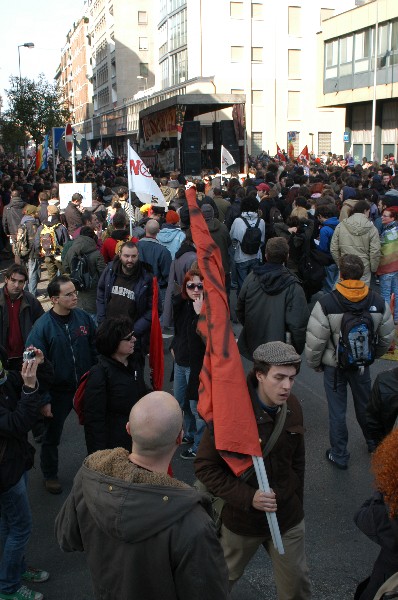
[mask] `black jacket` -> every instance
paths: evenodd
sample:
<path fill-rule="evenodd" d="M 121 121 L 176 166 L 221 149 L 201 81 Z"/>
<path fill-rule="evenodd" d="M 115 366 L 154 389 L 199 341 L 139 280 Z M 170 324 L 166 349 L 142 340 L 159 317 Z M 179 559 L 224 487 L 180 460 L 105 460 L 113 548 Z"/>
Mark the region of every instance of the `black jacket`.
<path fill-rule="evenodd" d="M 199 315 L 197 315 L 193 307 L 193 303 L 189 302 L 188 306 L 187 327 L 187 337 L 189 357 L 189 361 L 190 373 L 185 395 L 185 400 L 194 400 L 198 401 L 199 376 L 203 363 L 205 351 L 205 345 L 202 339 L 197 332 L 197 326 Z"/>
<path fill-rule="evenodd" d="M 290 332 L 293 346 L 300 355 L 304 348 L 306 330 L 309 314 L 304 292 L 298 278 L 282 265 L 267 263 L 255 267 L 245 280 L 238 298 L 236 312 L 239 321 L 244 325 L 239 337 L 238 346 L 240 353 L 251 361 L 254 350 L 260 345 L 272 341 L 285 341 L 285 332 Z"/>
<path fill-rule="evenodd" d="M 44 311 L 39 301 L 30 293 L 24 290 L 22 293 L 22 301 L 20 307 L 19 320 L 23 341 L 25 342 L 36 320 L 44 314 Z M 6 300 L 4 294 L 4 288 L 0 290 L 0 345 L 7 348 L 7 341 L 9 325 L 9 319 Z"/>
<path fill-rule="evenodd" d="M 172 297 L 174 331 L 174 336 L 170 347 L 174 353 L 174 360 L 179 366 L 188 367 L 190 366 L 189 358 L 188 335 L 188 326 L 189 320 L 192 316 L 189 307 L 190 301 L 182 298 L 181 294 L 177 294 Z"/>
<path fill-rule="evenodd" d="M 383 495 L 377 491 L 374 495 L 365 502 L 354 517 L 355 522 L 358 528 L 371 540 L 381 546 L 381 550 L 376 560 L 370 577 L 365 587 L 364 582 L 358 586 L 357 594 L 355 596 L 355 600 L 373 600 L 376 593 L 383 583 L 392 575 L 398 571 L 398 523 L 397 519 L 390 519 L 388 513 L 388 509 L 384 503 Z M 358 593 L 360 589 L 362 593 Z"/>
<path fill-rule="evenodd" d="M 40 403 L 40 394 L 46 392 L 51 384 L 53 377 L 53 370 L 50 362 L 46 361 L 38 369 L 38 380 L 40 384 L 40 389 L 33 393 L 24 394 L 23 381 L 20 373 L 16 371 L 9 371 L 6 382 L 0 386 L 0 452 L 4 454 L 0 463 L 0 493 L 5 492 L 17 483 L 23 474 L 32 467 L 35 450 L 28 441 L 28 433 L 37 420 Z M 0 355 L 5 365 L 4 351 L 3 349 Z"/>
<path fill-rule="evenodd" d="M 368 434 L 369 439 L 372 439 L 377 445 L 393 429 L 395 421 L 398 415 L 398 368 L 397 368 L 380 373 L 376 378 L 372 388 L 372 392 L 366 410 Z"/>
<path fill-rule="evenodd" d="M 122 447 L 131 451 L 131 438 L 126 431 L 126 426 L 132 406 L 148 392 L 144 380 L 142 368 L 134 356 L 130 356 L 128 367 L 114 359 L 100 355 L 98 364 L 91 368 L 84 392 L 84 416 L 85 422 L 84 426 L 87 450 L 88 454 L 101 450 Z"/>
<path fill-rule="evenodd" d="M 19 197 L 15 197 L 11 199 L 9 204 L 5 207 L 3 215 L 3 224 L 4 232 L 8 235 L 17 235 L 18 228 L 23 216 L 22 210 L 26 203 Z"/>

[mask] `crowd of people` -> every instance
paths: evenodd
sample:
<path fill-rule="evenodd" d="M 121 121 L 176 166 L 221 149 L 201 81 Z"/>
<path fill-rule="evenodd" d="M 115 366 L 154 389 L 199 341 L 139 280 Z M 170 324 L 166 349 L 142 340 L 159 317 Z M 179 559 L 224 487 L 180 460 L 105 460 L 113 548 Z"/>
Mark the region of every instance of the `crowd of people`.
<path fill-rule="evenodd" d="M 357 420 L 373 462 L 378 492 L 356 515 L 358 527 L 383 547 L 371 576 L 356 589 L 357 600 L 372 600 L 382 584 L 398 570 L 397 512 L 398 492 L 394 454 L 398 440 L 395 428 L 398 415 L 398 368 L 381 373 L 371 385 L 370 365 L 385 354 L 394 352 L 398 325 L 398 175 L 392 156 L 381 163 L 342 161 L 332 155 L 311 161 L 284 161 L 264 155 L 253 160 L 246 176 L 204 171 L 200 177 L 184 177 L 178 170 L 157 179 L 168 208 L 144 204 L 133 194 L 130 199 L 123 159 L 77 163 L 78 180 L 93 184 L 92 207 L 82 208 L 82 194 L 73 193 L 65 209 L 60 207 L 59 184 L 70 181 L 70 164 L 60 163 L 54 181 L 51 169 L 28 175 L 11 160 L 0 162 L 0 258 L 13 261 L 6 271 L 0 295 L 0 535 L 3 552 L 0 569 L 0 600 L 40 600 L 44 596 L 24 584 L 46 581 L 48 572 L 26 566 L 25 551 L 31 528 L 26 474 L 33 464 L 34 448 L 28 441 L 29 431 L 40 446 L 40 466 L 46 492 L 59 495 L 63 490 L 58 454 L 64 423 L 74 406 L 83 426 L 88 454 L 56 522 L 56 534 L 62 550 L 86 552 L 96 598 L 211 598 L 226 599 L 260 544 L 272 559 L 278 600 L 310 600 L 312 591 L 306 562 L 303 502 L 305 461 L 303 416 L 300 401 L 290 392 L 304 356 L 310 368 L 322 371 L 329 414 L 329 443 L 324 456 L 333 469 L 347 470 L 350 458 L 347 423 L 347 388 L 351 389 Z M 186 199 L 193 191 L 214 246 L 219 249 L 232 325 L 240 323 L 237 345 L 241 355 L 253 363 L 247 382 L 272 491 L 261 491 L 253 469 L 237 478 L 216 449 L 214 436 L 199 411 L 200 375 L 207 345 L 196 329 L 206 302 L 206 274 L 199 269 L 198 246 L 191 231 L 191 213 Z M 150 333 L 159 314 L 165 348 L 173 356 L 173 396 L 153 387 L 144 375 L 147 358 L 153 351 Z M 178 447 L 181 459 L 193 462 L 196 476 L 209 493 L 223 500 L 221 529 L 217 532 L 210 515 L 209 496 L 174 478 L 169 463 Z M 264 512 L 277 513 L 285 553 L 281 556 L 273 546 Z M 149 579 L 145 571 L 149 554 L 158 577 Z M 49 283 L 45 294 L 38 287 L 45 268 Z M 51 310 L 43 311 L 43 300 L 51 303 Z"/>

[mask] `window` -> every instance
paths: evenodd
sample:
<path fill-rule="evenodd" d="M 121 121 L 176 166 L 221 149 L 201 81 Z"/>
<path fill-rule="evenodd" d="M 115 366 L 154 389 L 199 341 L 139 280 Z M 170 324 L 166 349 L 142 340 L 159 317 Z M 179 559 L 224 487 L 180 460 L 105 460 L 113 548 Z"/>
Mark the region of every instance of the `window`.
<path fill-rule="evenodd" d="M 187 70 L 188 66 L 187 62 L 187 50 L 183 50 L 171 56 L 171 85 L 175 85 L 180 83 L 186 80 L 188 71 Z"/>
<path fill-rule="evenodd" d="M 147 15 L 147 11 L 138 11 L 138 24 L 147 24 L 148 22 Z"/>
<path fill-rule="evenodd" d="M 173 16 L 169 20 L 169 50 L 171 51 L 176 49 L 186 44 L 187 42 L 187 13 L 186 8 Z"/>
<path fill-rule="evenodd" d="M 263 20 L 263 5 L 259 3 L 252 3 L 251 8 L 251 13 L 252 19 L 257 20 Z"/>
<path fill-rule="evenodd" d="M 347 36 L 340 39 L 340 65 L 339 76 L 350 75 L 352 72 L 352 67 L 353 45 L 353 35 Z"/>
<path fill-rule="evenodd" d="M 300 118 L 300 91 L 288 91 L 288 119 L 292 120 L 296 120 Z"/>
<path fill-rule="evenodd" d="M 148 38 L 146 37 L 139 37 L 139 50 L 148 50 Z"/>
<path fill-rule="evenodd" d="M 257 105 L 255 106 L 261 105 L 259 106 L 263 105 L 263 90 L 252 90 L 252 105 Z"/>
<path fill-rule="evenodd" d="M 331 152 L 331 132 L 318 132 L 318 154 L 320 154 L 323 152 L 327 152 L 325 153 Z"/>
<path fill-rule="evenodd" d="M 186 0 L 169 0 L 170 4 L 169 12 L 172 12 L 176 10 L 185 4 L 186 4 Z"/>
<path fill-rule="evenodd" d="M 243 2 L 230 2 L 230 14 L 231 18 L 242 19 L 243 17 Z"/>
<path fill-rule="evenodd" d="M 167 53 L 168 49 L 167 27 L 167 21 L 159 28 L 158 32 L 159 46 L 159 59 L 161 58 Z"/>
<path fill-rule="evenodd" d="M 325 44 L 325 79 L 330 78 L 337 77 L 338 53 L 338 40 L 334 40 Z"/>
<path fill-rule="evenodd" d="M 396 20 L 392 22 L 391 44 L 391 49 L 393 54 L 390 57 L 390 64 L 398 64 L 398 20 Z"/>
<path fill-rule="evenodd" d="M 263 62 L 263 48 L 261 47 L 252 47 L 251 52 L 251 58 L 252 62 Z"/>
<path fill-rule="evenodd" d="M 371 55 L 372 43 L 372 29 L 368 29 L 355 34 L 355 55 L 354 53 L 355 63 L 354 68 L 356 73 L 367 71 L 369 70 L 369 59 Z"/>
<path fill-rule="evenodd" d="M 243 46 L 231 46 L 231 62 L 240 62 L 243 60 L 243 56 L 244 48 Z"/>
<path fill-rule="evenodd" d="M 288 9 L 288 34 L 294 36 L 301 36 L 301 7 L 289 6 Z"/>
<path fill-rule="evenodd" d="M 160 63 L 161 75 L 161 83 L 162 89 L 169 87 L 169 63 L 168 59 L 167 59 Z"/>
<path fill-rule="evenodd" d="M 144 77 L 148 77 L 148 63 L 140 63 L 139 68 L 140 66 L 140 76 Z"/>
<path fill-rule="evenodd" d="M 244 94 L 244 90 L 242 89 L 231 89 L 231 94 Z"/>
<path fill-rule="evenodd" d="M 262 132 L 252 132 L 252 136 L 251 153 L 252 155 L 257 156 L 262 153 Z"/>
<path fill-rule="evenodd" d="M 300 66 L 301 58 L 301 50 L 288 49 L 288 75 L 289 79 L 301 79 L 301 64 Z"/>

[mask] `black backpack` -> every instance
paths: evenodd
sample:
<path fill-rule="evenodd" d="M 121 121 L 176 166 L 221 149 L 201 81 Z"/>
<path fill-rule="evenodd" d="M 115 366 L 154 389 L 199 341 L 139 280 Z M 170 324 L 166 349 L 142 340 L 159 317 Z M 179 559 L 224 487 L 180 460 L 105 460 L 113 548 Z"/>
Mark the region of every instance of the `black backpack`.
<path fill-rule="evenodd" d="M 261 231 L 259 227 L 260 219 L 259 217 L 256 222 L 252 227 L 249 223 L 245 217 L 240 216 L 247 228 L 242 240 L 240 244 L 241 249 L 245 254 L 252 255 L 257 254 L 260 248 L 261 244 Z"/>
<path fill-rule="evenodd" d="M 91 289 L 93 282 L 93 278 L 90 274 L 89 269 L 89 262 L 86 254 L 80 254 L 74 256 L 71 261 L 70 270 L 70 280 L 74 283 L 76 290 L 83 291 Z"/>
<path fill-rule="evenodd" d="M 375 359 L 377 343 L 377 335 L 374 330 L 374 323 L 368 308 L 356 308 L 353 306 L 351 310 L 344 312 L 341 323 L 339 337 L 339 341 L 336 350 L 337 363 L 339 368 L 344 369 L 356 370 L 371 365 Z M 336 293 L 334 293 L 337 302 L 342 307 Z M 369 307 L 372 303 L 372 294 L 369 294 L 370 298 Z"/>
<path fill-rule="evenodd" d="M 269 239 L 276 236 L 274 225 L 278 223 L 283 223 L 283 217 L 281 213 L 281 212 L 277 206 L 272 206 L 269 212 L 269 227 L 267 231 L 267 239 Z"/>

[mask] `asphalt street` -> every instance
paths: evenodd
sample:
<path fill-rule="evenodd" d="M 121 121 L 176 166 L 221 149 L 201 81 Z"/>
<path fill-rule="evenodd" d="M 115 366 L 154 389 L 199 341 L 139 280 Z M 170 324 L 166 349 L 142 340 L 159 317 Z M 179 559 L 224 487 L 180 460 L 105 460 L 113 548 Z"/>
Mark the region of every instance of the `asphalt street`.
<path fill-rule="evenodd" d="M 313 600 L 347 600 L 352 598 L 357 584 L 368 575 L 379 549 L 357 530 L 353 522 L 353 514 L 372 493 L 373 485 L 367 448 L 355 419 L 352 402 L 349 401 L 348 418 L 351 459 L 348 471 L 339 471 L 326 461 L 325 452 L 328 447 L 328 426 L 327 405 L 323 389 L 322 374 L 315 373 L 304 364 L 294 386 L 294 393 L 302 402 L 305 420 L 307 461 L 305 497 L 307 555 L 313 587 Z M 55 518 L 73 484 L 73 479 L 85 456 L 84 434 L 75 414 L 71 413 L 66 423 L 60 450 L 60 479 L 65 491 L 57 497 L 45 492 L 39 467 L 30 471 L 30 494 L 33 516 L 33 531 L 28 547 L 27 560 L 30 565 L 49 570 L 50 581 L 32 587 L 43 592 L 47 600 L 94 600 L 85 555 L 80 553 L 63 554 L 59 548 L 53 532 Z M 243 577 L 234 588 L 231 596 L 232 600 L 271 600 L 276 598 L 269 558 L 261 548 L 250 563 Z M 173 461 L 174 475 L 190 484 L 194 479 L 192 462 L 182 460 L 177 452 Z M 379 372 L 396 366 L 394 362 L 380 360 L 371 367 L 373 377 Z M 165 391 L 173 391 L 170 381 L 171 355 L 166 351 Z M 148 563 L 148 578 L 154 575 Z M 237 335 L 240 326 L 233 325 Z M 245 361 L 245 370 L 251 365 Z M 36 466 L 40 462 L 36 455 Z"/>

